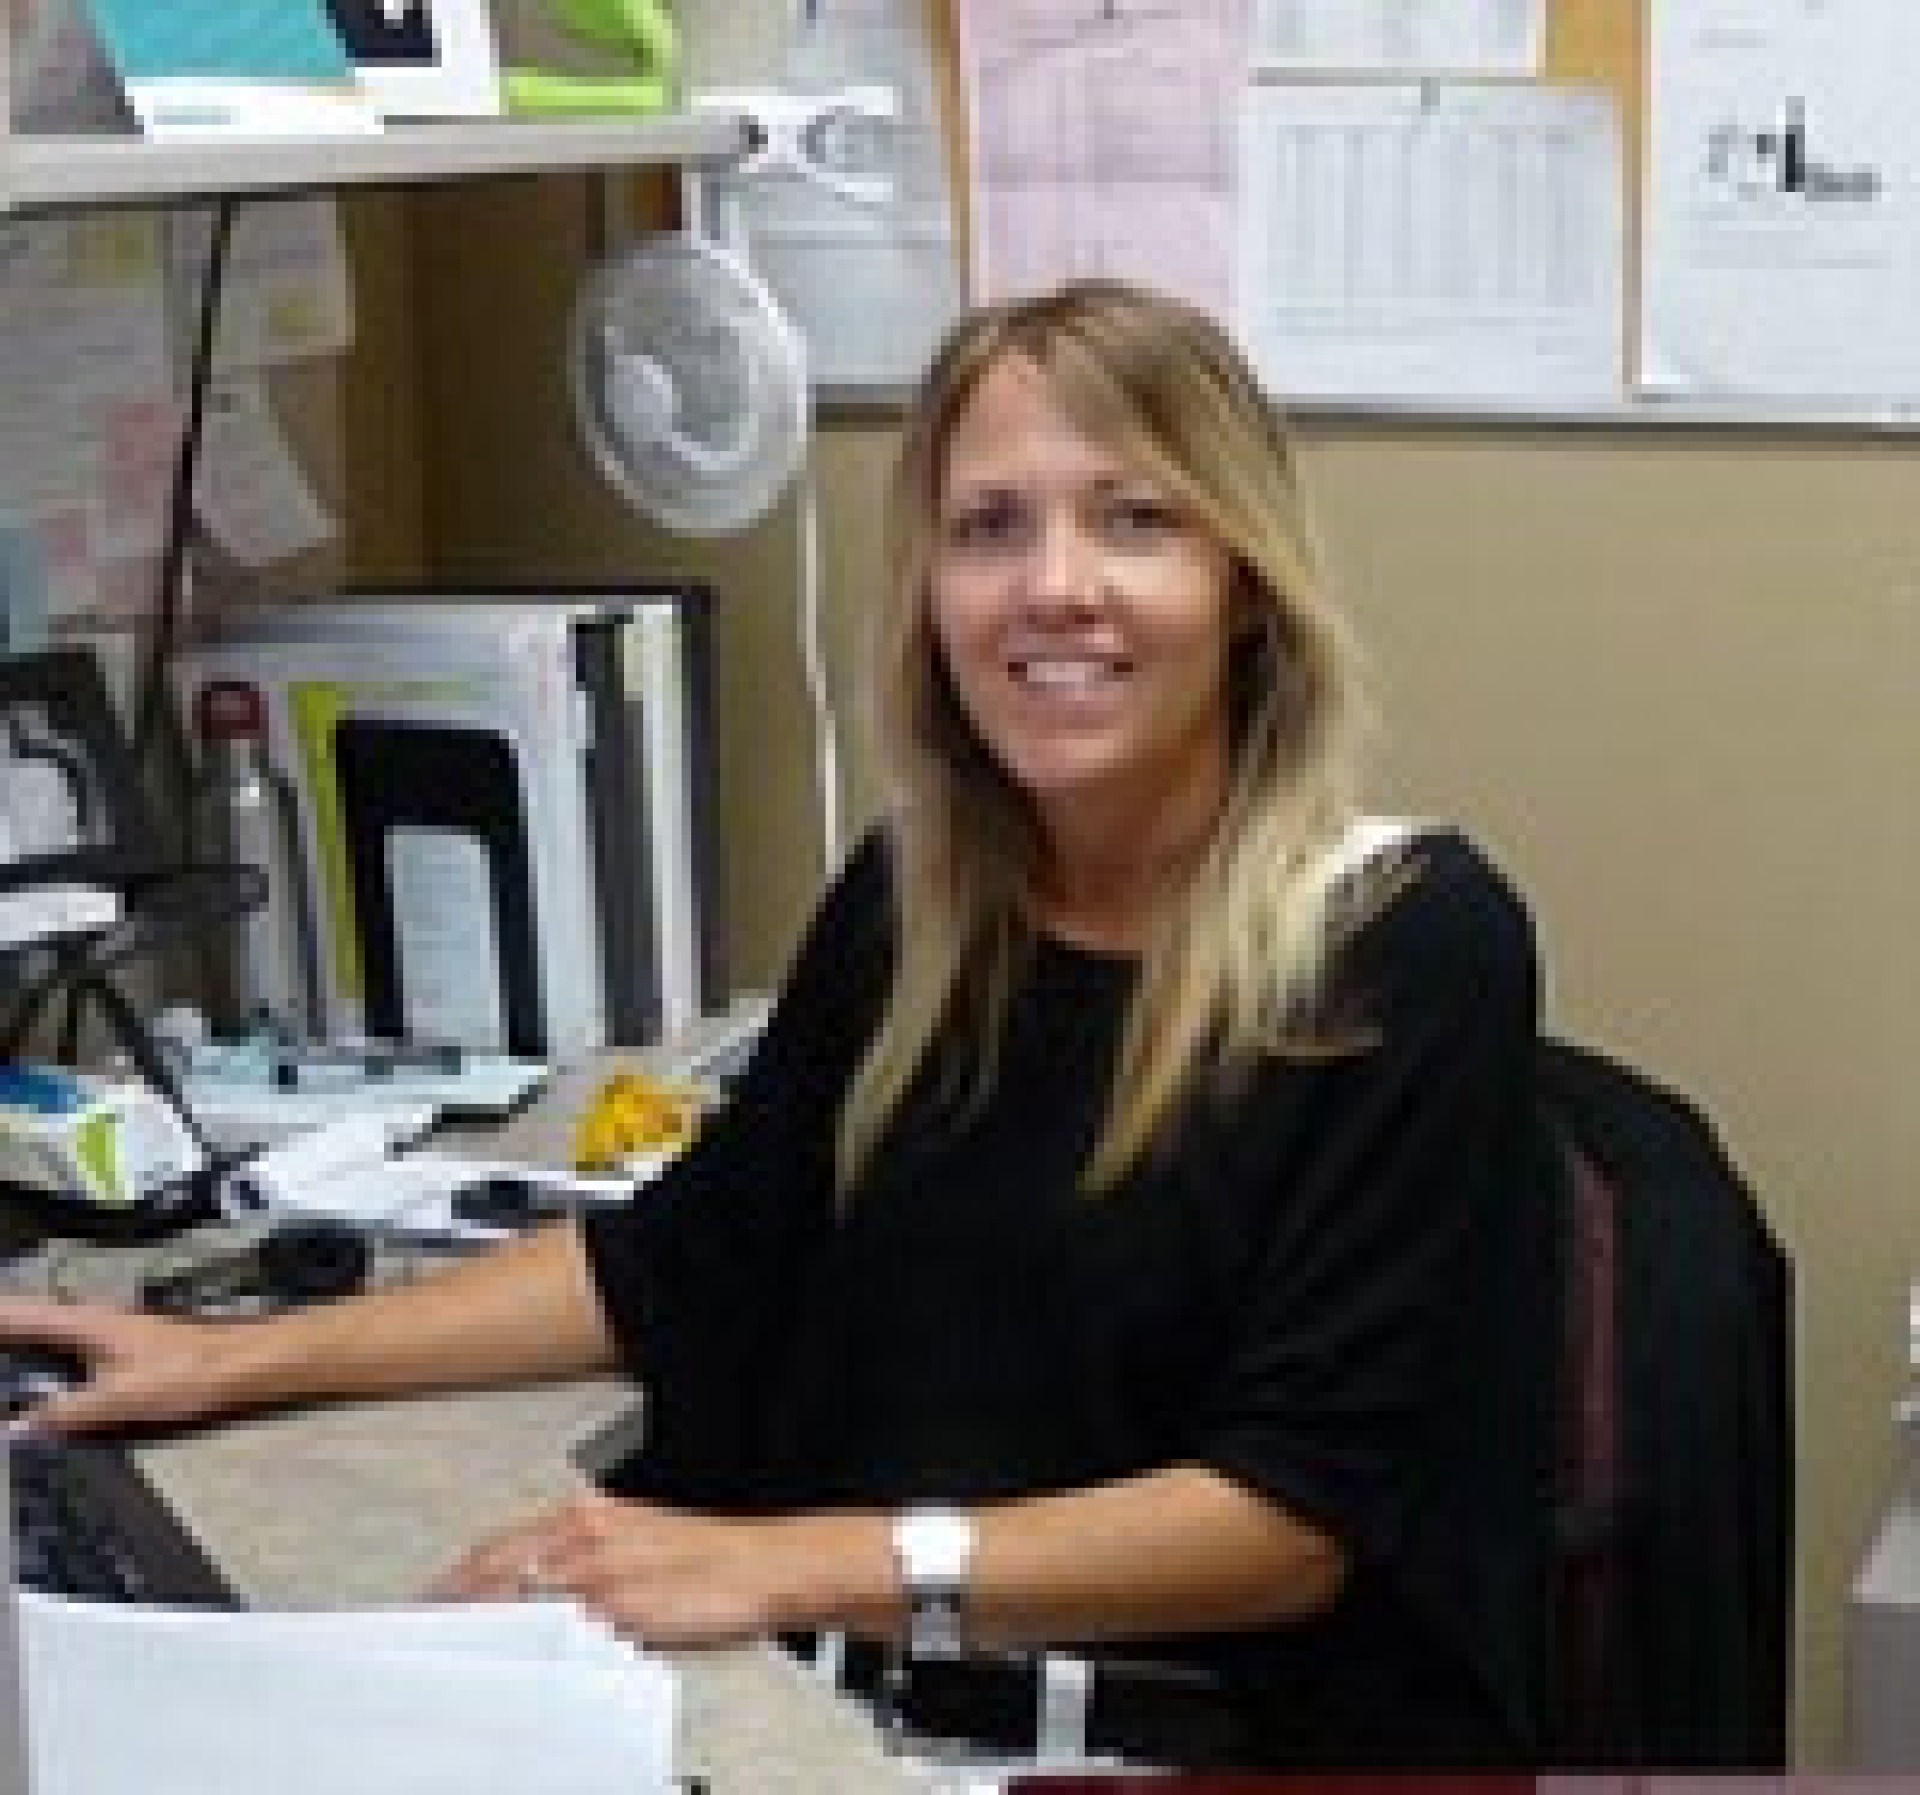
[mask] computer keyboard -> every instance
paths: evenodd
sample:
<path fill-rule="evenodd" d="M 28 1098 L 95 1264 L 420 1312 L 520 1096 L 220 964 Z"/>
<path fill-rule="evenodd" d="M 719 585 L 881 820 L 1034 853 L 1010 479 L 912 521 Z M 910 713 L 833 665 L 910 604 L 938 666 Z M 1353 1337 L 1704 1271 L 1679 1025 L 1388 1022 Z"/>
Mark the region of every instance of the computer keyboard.
<path fill-rule="evenodd" d="M 6 1441 L 16 1570 L 19 1583 L 44 1592 L 93 1599 L 237 1607 L 240 1602 L 195 1537 L 160 1496 L 121 1443 L 20 1434 Z M 74 1374 L 71 1360 L 29 1349 L 0 1350 L 0 1410 L 10 1410 Z"/>

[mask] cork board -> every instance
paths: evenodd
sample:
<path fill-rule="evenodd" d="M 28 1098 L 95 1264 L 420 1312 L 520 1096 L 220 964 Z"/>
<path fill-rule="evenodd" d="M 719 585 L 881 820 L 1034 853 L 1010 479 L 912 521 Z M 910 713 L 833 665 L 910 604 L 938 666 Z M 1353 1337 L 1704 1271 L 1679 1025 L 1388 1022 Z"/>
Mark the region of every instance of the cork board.
<path fill-rule="evenodd" d="M 1621 177 L 1626 229 L 1626 345 L 1630 356 L 1637 337 L 1632 321 L 1638 312 L 1639 225 L 1638 200 L 1644 143 L 1647 25 L 1645 0 L 1549 0 L 1542 79 L 1602 87 L 1612 94 L 1619 113 L 1622 149 Z M 922 0 L 928 11 L 931 41 L 938 61 L 959 240 L 964 247 L 970 240 L 965 211 L 968 188 L 964 101 L 961 94 L 958 51 L 957 0 Z"/>

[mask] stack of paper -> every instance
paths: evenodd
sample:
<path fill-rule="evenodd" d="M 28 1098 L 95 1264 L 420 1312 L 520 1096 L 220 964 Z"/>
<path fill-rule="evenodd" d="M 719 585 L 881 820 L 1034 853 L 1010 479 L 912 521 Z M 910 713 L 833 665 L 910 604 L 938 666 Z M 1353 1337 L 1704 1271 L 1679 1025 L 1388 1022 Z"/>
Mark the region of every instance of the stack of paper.
<path fill-rule="evenodd" d="M 668 1664 L 634 1649 L 566 1603 L 496 1604 L 315 1613 L 227 1613 L 79 1602 L 22 1594 L 30 1748 L 37 1795 L 380 1795 L 470 1795 L 492 1789 L 523 1795 L 670 1795 L 676 1679 Z"/>

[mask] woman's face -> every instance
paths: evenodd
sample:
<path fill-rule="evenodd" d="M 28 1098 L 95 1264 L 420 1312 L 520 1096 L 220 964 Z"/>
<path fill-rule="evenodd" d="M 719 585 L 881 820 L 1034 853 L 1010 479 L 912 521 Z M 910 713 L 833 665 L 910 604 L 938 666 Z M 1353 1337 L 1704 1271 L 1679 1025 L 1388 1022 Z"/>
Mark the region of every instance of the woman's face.
<path fill-rule="evenodd" d="M 1016 355 L 988 370 L 951 432 L 936 527 L 931 586 L 933 630 L 959 700 L 994 760 L 1031 796 L 1056 843 L 1085 831 L 1139 830 L 1142 848 L 1218 811 L 1226 775 L 1230 559 L 1222 544 L 1176 508 L 1166 490 L 1077 429 L 1055 402 L 1039 369 Z"/>

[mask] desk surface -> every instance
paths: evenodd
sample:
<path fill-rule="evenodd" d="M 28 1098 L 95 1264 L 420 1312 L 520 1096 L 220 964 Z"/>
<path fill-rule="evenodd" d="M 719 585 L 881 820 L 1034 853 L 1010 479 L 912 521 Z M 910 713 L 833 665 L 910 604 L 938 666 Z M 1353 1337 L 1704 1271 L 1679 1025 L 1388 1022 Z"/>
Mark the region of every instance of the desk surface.
<path fill-rule="evenodd" d="M 471 1539 L 569 1487 L 568 1449 L 636 1397 L 629 1386 L 605 1380 L 456 1395 L 323 1406 L 234 1421 L 150 1448 L 142 1456 L 151 1477 L 246 1599 L 268 1606 L 344 1606 L 408 1600 Z M 927 1788 L 929 1778 L 888 1754 L 864 1715 L 768 1648 L 678 1655 L 681 1680 L 681 1772 L 703 1777 L 713 1795 L 890 1795 Z M 562 1159 L 567 1120 L 603 1067 L 564 1077 L 548 1100 L 501 1131 L 476 1131 L 444 1144 L 548 1163 Z M 124 1299 L 151 1261 L 153 1249 L 83 1249 L 62 1255 L 60 1287 Z M 40 1284 L 28 1262 L 7 1281 Z"/>
<path fill-rule="evenodd" d="M 582 1384 L 320 1408 L 243 1420 L 149 1450 L 144 1459 L 152 1477 L 247 1598 L 274 1605 L 341 1605 L 406 1600 L 476 1534 L 566 1489 L 566 1448 L 628 1401 L 632 1393 L 609 1384 Z M 887 1755 L 865 1718 L 768 1650 L 752 1649 L 681 1655 L 683 1773 L 703 1775 L 714 1795 L 782 1795 L 833 1789 L 838 1795 L 886 1795 L 926 1786 L 905 1765 Z"/>

